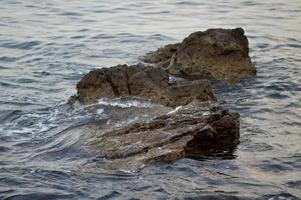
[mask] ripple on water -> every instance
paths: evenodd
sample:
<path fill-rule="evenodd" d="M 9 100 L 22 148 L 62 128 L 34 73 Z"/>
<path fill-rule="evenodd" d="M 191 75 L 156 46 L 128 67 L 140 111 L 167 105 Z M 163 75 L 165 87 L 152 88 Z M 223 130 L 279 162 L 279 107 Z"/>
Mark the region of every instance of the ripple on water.
<path fill-rule="evenodd" d="M 19 49 L 25 50 L 29 50 L 41 44 L 41 42 L 39 41 L 31 41 L 29 42 L 13 42 L 1 43 L 0 47 L 8 48 Z"/>
<path fill-rule="evenodd" d="M 82 16 L 80 13 L 76 12 L 61 12 L 63 13 L 59 13 L 59 15 L 66 16 Z"/>
<path fill-rule="evenodd" d="M 299 13 L 301 9 L 297 1 L 292 0 L 244 1 L 219 1 L 203 2 L 195 0 L 159 1 L 100 1 L 92 0 L 85 3 L 78 1 L 25 1 L 1 1 L 0 81 L 0 199 L 239 199 L 294 200 L 300 198 L 300 140 L 301 98 L 300 69 L 301 61 L 298 54 L 301 48 Z M 146 166 L 133 172 L 104 170 L 101 166 L 108 161 L 89 152 L 85 142 L 94 139 L 82 126 L 97 123 L 106 126 L 122 125 L 139 120 L 146 120 L 163 112 L 163 108 L 140 100 L 117 99 L 113 100 L 103 99 L 97 104 L 89 106 L 76 105 L 72 108 L 64 103 L 73 92 L 77 81 L 92 68 L 105 67 L 126 63 L 137 63 L 138 57 L 163 45 L 180 41 L 191 32 L 213 27 L 233 27 L 243 26 L 249 39 L 251 57 L 257 66 L 258 72 L 256 77 L 245 80 L 234 86 L 218 85 L 215 89 L 222 104 L 241 114 L 241 137 L 240 144 L 231 157 L 224 154 L 201 160 L 183 159 L 174 163 Z"/>
<path fill-rule="evenodd" d="M 4 199 L 9 200 L 24 200 L 41 199 L 47 199 L 51 200 L 58 199 L 71 199 L 75 197 L 75 195 L 71 194 L 66 194 L 59 192 L 50 193 L 44 192 L 46 193 L 39 192 L 27 193 L 27 192 L 24 194 L 12 195 L 8 195 L 8 197 Z"/>
<path fill-rule="evenodd" d="M 0 62 L 14 62 L 19 59 L 16 57 L 11 57 L 3 56 L 1 57 L 0 58 Z"/>

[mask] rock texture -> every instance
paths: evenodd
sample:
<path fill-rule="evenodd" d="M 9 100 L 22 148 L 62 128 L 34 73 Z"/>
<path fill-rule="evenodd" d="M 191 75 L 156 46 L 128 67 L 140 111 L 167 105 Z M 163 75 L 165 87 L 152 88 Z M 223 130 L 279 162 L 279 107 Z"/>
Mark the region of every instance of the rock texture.
<path fill-rule="evenodd" d="M 239 136 L 239 114 L 228 112 L 228 110 L 218 106 L 206 103 L 194 102 L 173 112 L 155 118 L 149 121 L 131 124 L 123 127 L 113 128 L 106 130 L 98 129 L 97 137 L 90 145 L 97 150 L 97 155 L 105 158 L 109 160 L 108 164 L 110 168 L 131 168 L 140 166 L 147 163 L 164 162 L 171 162 L 183 157 L 200 157 L 218 151 L 233 149 L 238 142 Z"/>
<path fill-rule="evenodd" d="M 97 69 L 88 73 L 88 74 L 83 77 L 77 85 L 77 94 L 76 99 L 83 103 L 91 103 L 95 102 L 100 98 L 112 98 L 133 96 L 149 99 L 156 103 L 160 103 L 164 105 L 173 107 L 180 105 L 185 105 L 195 100 L 203 101 L 216 100 L 211 90 L 209 82 L 204 80 L 188 81 L 182 81 L 174 83 L 170 83 L 168 74 L 160 68 L 147 66 L 141 64 L 129 66 L 125 65 L 119 65 L 114 67 L 108 68 Z"/>
<path fill-rule="evenodd" d="M 144 62 L 156 64 L 165 69 L 169 74 L 196 79 L 205 78 L 225 81 L 229 83 L 233 83 L 245 78 L 252 76 L 256 73 L 256 68 L 252 63 L 249 54 L 248 40 L 247 39 L 242 28 L 238 28 L 234 29 L 209 29 L 203 32 L 201 31 L 193 33 L 186 38 L 180 43 L 166 46 L 148 54 L 143 58 Z"/>

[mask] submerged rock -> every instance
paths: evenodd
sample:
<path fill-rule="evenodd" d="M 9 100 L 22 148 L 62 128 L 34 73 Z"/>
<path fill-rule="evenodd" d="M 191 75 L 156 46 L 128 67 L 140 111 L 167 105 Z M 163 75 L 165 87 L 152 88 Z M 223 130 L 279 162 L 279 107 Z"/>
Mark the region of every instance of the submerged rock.
<path fill-rule="evenodd" d="M 144 164 L 159 162 L 171 162 L 183 157 L 201 157 L 217 151 L 221 151 L 233 149 L 238 142 L 239 136 L 239 115 L 221 107 L 207 103 L 194 102 L 190 104 L 167 114 L 162 115 L 146 122 L 138 122 L 126 126 L 109 128 L 105 130 L 101 129 L 93 130 L 98 137 L 89 145 L 96 151 L 98 156 L 108 159 L 107 164 L 109 168 L 133 168 L 138 167 Z"/>
<path fill-rule="evenodd" d="M 168 45 L 153 52 L 149 53 L 143 57 L 144 62 L 156 64 L 165 69 L 169 74 L 196 79 L 203 78 L 226 81 L 227 82 L 232 83 L 251 76 L 256 73 L 256 69 L 249 56 L 249 50 L 247 37 L 244 35 L 244 31 L 241 27 L 234 29 L 209 29 L 203 32 L 201 31 L 193 33 L 186 38 L 180 43 L 172 45 Z"/>
<path fill-rule="evenodd" d="M 216 100 L 211 89 L 209 82 L 204 80 L 190 81 L 180 81 L 173 83 L 169 83 L 169 75 L 163 69 L 155 67 L 147 66 L 141 64 L 128 66 L 126 65 L 119 65 L 114 67 L 108 68 L 97 69 L 88 73 L 88 74 L 83 77 L 77 85 L 77 94 L 76 99 L 83 103 L 92 103 L 97 101 L 97 99 L 106 97 L 106 98 L 129 97 L 129 96 L 138 97 L 149 99 L 156 103 L 160 103 L 164 105 L 173 107 L 180 105 L 185 105 L 195 100 L 203 101 Z"/>

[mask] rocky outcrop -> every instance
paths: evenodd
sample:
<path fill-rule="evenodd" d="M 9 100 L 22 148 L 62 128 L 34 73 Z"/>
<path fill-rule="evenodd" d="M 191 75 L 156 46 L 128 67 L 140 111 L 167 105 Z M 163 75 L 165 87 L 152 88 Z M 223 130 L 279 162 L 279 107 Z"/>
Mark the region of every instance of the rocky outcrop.
<path fill-rule="evenodd" d="M 149 121 L 136 123 L 121 127 L 110 128 L 106 130 L 100 129 L 95 130 L 97 137 L 89 146 L 96 150 L 98 156 L 108 159 L 107 165 L 111 168 L 134 168 L 145 164 L 157 162 L 171 162 L 183 157 L 200 157 L 205 156 L 214 152 L 220 152 L 226 150 L 232 150 L 238 142 L 239 136 L 239 115 L 221 107 L 208 103 L 194 102 L 173 112 L 159 116 Z"/>
<path fill-rule="evenodd" d="M 188 81 L 178 81 L 170 84 L 168 74 L 163 70 L 161 68 L 146 66 L 139 64 L 130 66 L 124 65 L 119 65 L 114 67 L 108 68 L 97 69 L 88 73 L 88 74 L 83 77 L 77 85 L 77 94 L 76 99 L 83 103 L 92 103 L 97 101 L 97 99 L 106 97 L 107 98 L 128 97 L 130 96 L 135 97 L 139 97 L 152 100 L 154 102 L 173 107 L 181 105 L 185 105 L 195 100 L 203 101 L 216 100 L 211 90 L 209 82 L 204 80 Z"/>
<path fill-rule="evenodd" d="M 226 150 L 233 150 L 239 140 L 239 115 L 217 105 L 215 97 L 210 86 L 210 80 L 219 80 L 232 83 L 255 74 L 256 70 L 249 56 L 248 41 L 242 28 L 235 29 L 210 29 L 206 31 L 193 33 L 180 43 L 168 45 L 143 57 L 144 62 L 156 65 L 146 66 L 142 64 L 132 65 L 120 65 L 112 67 L 93 70 L 83 77 L 77 85 L 77 95 L 71 98 L 70 102 L 77 100 L 85 104 L 94 103 L 101 98 L 113 98 L 126 99 L 134 97 L 139 99 L 150 100 L 157 105 L 162 104 L 158 111 L 153 107 L 145 108 L 143 118 L 135 116 L 135 122 L 123 123 L 119 126 L 106 123 L 105 127 L 97 124 L 83 128 L 85 133 L 90 132 L 96 137 L 88 146 L 100 157 L 105 158 L 105 164 L 110 168 L 135 168 L 148 163 L 161 162 L 171 162 L 183 157 L 190 157 L 197 158 Z M 120 118 L 128 118 L 135 108 L 128 112 L 119 110 L 112 112 Z M 178 108 L 170 112 L 174 107 Z"/>
<path fill-rule="evenodd" d="M 156 64 L 165 69 L 170 74 L 195 79 L 205 78 L 225 81 L 229 83 L 233 83 L 245 78 L 252 76 L 256 73 L 256 69 L 249 56 L 249 52 L 248 41 L 242 28 L 237 28 L 235 29 L 209 29 L 203 32 L 201 31 L 193 33 L 186 38 L 180 43 L 172 45 L 168 45 L 153 52 L 148 53 L 143 59 L 144 62 Z"/>

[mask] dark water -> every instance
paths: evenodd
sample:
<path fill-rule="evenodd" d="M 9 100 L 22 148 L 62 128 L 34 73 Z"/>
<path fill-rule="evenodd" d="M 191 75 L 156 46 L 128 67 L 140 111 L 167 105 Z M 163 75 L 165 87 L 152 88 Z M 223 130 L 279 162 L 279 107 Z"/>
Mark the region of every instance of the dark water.
<path fill-rule="evenodd" d="M 160 1 L 116 0 L 105 1 L 89 0 L 85 1 L 73 0 L 66 1 L 50 0 L 0 0 L 0 199 L 246 199 L 293 200 L 301 197 L 301 27 L 301 4 L 300 0 L 230 1 L 164 0 Z M 258 76 L 231 87 L 215 87 L 220 101 L 241 114 L 241 142 L 234 154 L 235 159 L 215 159 L 199 160 L 183 159 L 171 164 L 149 166 L 133 171 L 117 170 L 107 170 L 101 167 L 103 160 L 90 152 L 86 142 L 94 138 L 85 132 L 76 131 L 78 125 L 97 121 L 101 123 L 125 123 L 140 115 L 152 105 L 134 102 L 109 102 L 104 100 L 101 104 L 85 107 L 77 105 L 73 110 L 66 105 L 69 96 L 75 93 L 75 85 L 80 78 L 91 69 L 123 63 L 131 64 L 137 62 L 139 56 L 162 45 L 179 41 L 192 32 L 213 27 L 233 28 L 243 26 L 249 39 L 251 56 L 258 69 Z"/>

